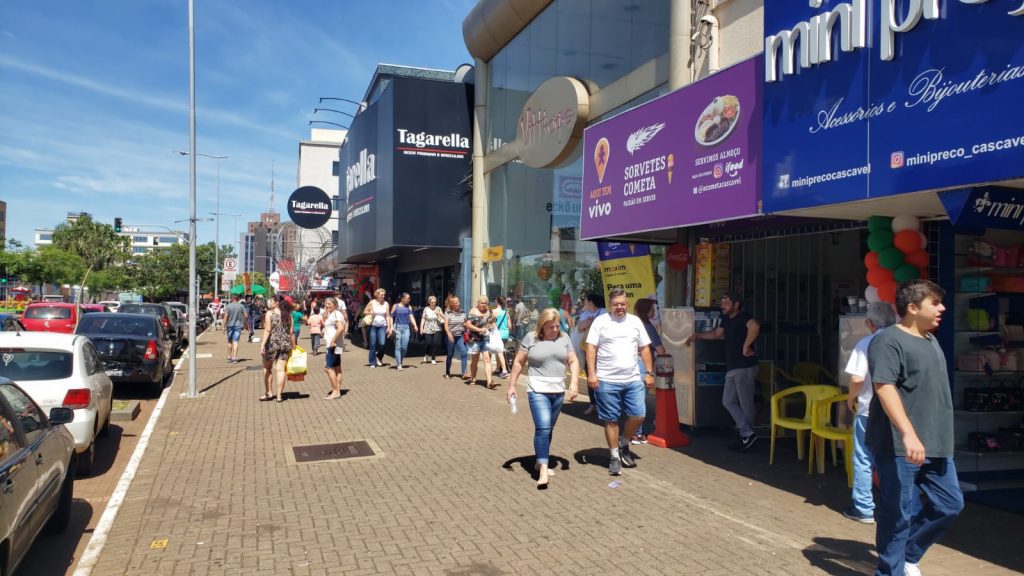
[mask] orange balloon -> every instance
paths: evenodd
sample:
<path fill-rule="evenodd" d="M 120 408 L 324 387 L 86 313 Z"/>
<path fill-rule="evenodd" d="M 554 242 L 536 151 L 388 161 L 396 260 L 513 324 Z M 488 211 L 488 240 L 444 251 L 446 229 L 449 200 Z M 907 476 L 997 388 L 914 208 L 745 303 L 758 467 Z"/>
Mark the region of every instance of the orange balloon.
<path fill-rule="evenodd" d="M 921 250 L 921 242 L 919 233 L 915 230 L 904 230 L 894 235 L 893 243 L 899 250 L 905 254 L 910 254 Z"/>
<path fill-rule="evenodd" d="M 874 269 L 869 269 L 866 275 L 869 285 L 874 286 L 877 288 L 889 282 L 894 282 L 894 276 L 893 271 L 881 267 Z"/>
<path fill-rule="evenodd" d="M 930 259 L 928 253 L 923 250 L 917 250 L 906 255 L 906 262 L 918 267 L 927 267 L 930 263 Z"/>
<path fill-rule="evenodd" d="M 869 251 L 866 255 L 864 259 L 865 266 L 869 270 L 877 269 L 881 268 L 878 253 L 873 251 Z"/>
<path fill-rule="evenodd" d="M 895 304 L 897 285 L 896 281 L 891 281 L 877 287 L 880 300 L 888 303 Z"/>

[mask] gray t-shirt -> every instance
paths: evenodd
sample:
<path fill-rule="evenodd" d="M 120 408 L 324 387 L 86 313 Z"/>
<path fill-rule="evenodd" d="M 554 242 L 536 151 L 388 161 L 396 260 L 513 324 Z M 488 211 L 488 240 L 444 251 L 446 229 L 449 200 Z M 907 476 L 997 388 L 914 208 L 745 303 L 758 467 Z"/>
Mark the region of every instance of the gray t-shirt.
<path fill-rule="evenodd" d="M 224 310 L 227 317 L 225 326 L 229 327 L 241 327 L 245 325 L 245 306 L 238 301 L 234 301 L 227 305 Z"/>
<path fill-rule="evenodd" d="M 531 331 L 524 336 L 520 344 L 520 349 L 526 352 L 528 365 L 528 377 L 564 378 L 567 370 L 568 355 L 573 353 L 571 341 L 565 333 L 561 332 L 556 340 L 540 340 L 536 338 L 535 332 Z"/>
<path fill-rule="evenodd" d="M 904 409 L 919 439 L 925 447 L 927 457 L 952 457 L 954 452 L 953 415 L 950 386 L 945 357 L 934 336 L 923 338 L 907 333 L 898 326 L 892 326 L 876 333 L 868 348 L 868 362 L 872 381 L 877 384 L 894 384 L 899 393 Z M 900 432 L 892 424 L 882 407 L 877 394 L 872 398 L 865 442 L 876 456 L 906 456 Z"/>

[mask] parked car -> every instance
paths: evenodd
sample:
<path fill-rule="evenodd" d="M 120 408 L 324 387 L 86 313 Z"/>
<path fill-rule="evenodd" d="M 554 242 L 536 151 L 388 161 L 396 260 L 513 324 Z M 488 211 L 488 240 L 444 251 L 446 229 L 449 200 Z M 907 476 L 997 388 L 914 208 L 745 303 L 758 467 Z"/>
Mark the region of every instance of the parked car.
<path fill-rule="evenodd" d="M 76 333 L 88 337 L 92 343 L 108 377 L 114 382 L 141 383 L 148 385 L 153 392 L 159 394 L 163 388 L 163 382 L 172 369 L 173 342 L 159 320 L 151 314 L 113 313 L 99 313 L 87 315 L 79 324 Z"/>
<path fill-rule="evenodd" d="M 0 331 L 25 331 L 27 329 L 17 315 L 6 313 L 0 313 Z"/>
<path fill-rule="evenodd" d="M 97 304 L 104 305 L 112 312 L 117 312 L 119 307 L 121 303 L 118 301 L 101 301 Z"/>
<path fill-rule="evenodd" d="M 40 532 L 61 532 L 68 526 L 71 512 L 76 461 L 74 440 L 66 427 L 72 423 L 75 414 L 71 409 L 60 407 L 51 408 L 48 417 L 26 392 L 9 379 L 0 377 L 0 485 L 4 486 L 0 494 L 0 574 L 9 575 L 16 569 Z"/>
<path fill-rule="evenodd" d="M 21 316 L 22 323 L 31 331 L 73 333 L 78 322 L 82 315 L 82 310 L 80 304 L 55 302 L 36 302 L 28 305 Z"/>
<path fill-rule="evenodd" d="M 111 312 L 111 310 L 106 306 L 100 303 L 94 304 L 82 304 L 81 307 L 84 314 L 102 312 Z"/>
<path fill-rule="evenodd" d="M 177 350 L 182 349 L 185 337 L 175 319 L 173 311 L 169 306 L 161 303 L 124 303 L 119 309 L 118 313 L 147 314 L 157 317 L 163 326 L 164 330 L 168 332 L 172 337 L 173 343 L 173 350 Z"/>
<path fill-rule="evenodd" d="M 112 384 L 91 342 L 85 336 L 39 332 L 0 332 L 0 375 L 12 379 L 20 385 L 45 412 L 58 406 L 74 410 L 74 422 L 67 426 L 74 439 L 78 472 L 85 475 L 92 472 L 97 437 L 106 433 L 109 427 L 112 404 Z"/>
<path fill-rule="evenodd" d="M 184 318 L 188 319 L 188 308 L 187 304 L 175 301 L 169 301 L 164 303 L 168 305 L 168 306 L 181 312 Z"/>

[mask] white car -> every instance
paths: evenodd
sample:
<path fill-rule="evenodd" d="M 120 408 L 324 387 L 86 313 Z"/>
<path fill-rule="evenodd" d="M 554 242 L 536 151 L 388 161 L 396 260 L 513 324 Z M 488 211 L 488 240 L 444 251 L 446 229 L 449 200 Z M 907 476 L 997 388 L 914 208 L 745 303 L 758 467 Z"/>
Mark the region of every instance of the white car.
<path fill-rule="evenodd" d="M 83 475 L 91 474 L 96 448 L 96 437 L 108 431 L 112 406 L 112 384 L 89 338 L 79 335 L 45 332 L 0 332 L 0 375 L 16 381 L 47 414 L 54 407 L 71 408 L 74 412 L 74 420 L 66 426 L 74 438 L 78 472 Z"/>
<path fill-rule="evenodd" d="M 112 312 L 117 312 L 120 305 L 120 301 L 101 301 L 96 304 L 107 306 L 106 307 Z"/>

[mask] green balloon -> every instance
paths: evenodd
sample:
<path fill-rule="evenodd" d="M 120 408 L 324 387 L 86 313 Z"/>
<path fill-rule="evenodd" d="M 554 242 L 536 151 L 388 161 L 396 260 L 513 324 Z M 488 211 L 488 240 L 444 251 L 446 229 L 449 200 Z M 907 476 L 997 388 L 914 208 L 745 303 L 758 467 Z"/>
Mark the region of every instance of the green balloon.
<path fill-rule="evenodd" d="M 895 271 L 903 265 L 905 261 L 905 256 L 900 250 L 894 247 L 889 247 L 879 252 L 879 262 L 882 267 L 889 270 Z"/>
<path fill-rule="evenodd" d="M 891 232 L 892 217 L 876 216 L 869 217 L 868 221 L 868 229 L 873 232 L 877 230 L 886 230 Z"/>
<path fill-rule="evenodd" d="M 868 237 L 867 244 L 870 250 L 879 253 L 893 246 L 893 240 L 894 236 L 891 230 L 873 230 Z"/>
<path fill-rule="evenodd" d="M 919 278 L 920 272 L 918 268 L 912 264 L 907 263 L 900 266 L 893 271 L 893 276 L 896 281 L 900 283 Z"/>

